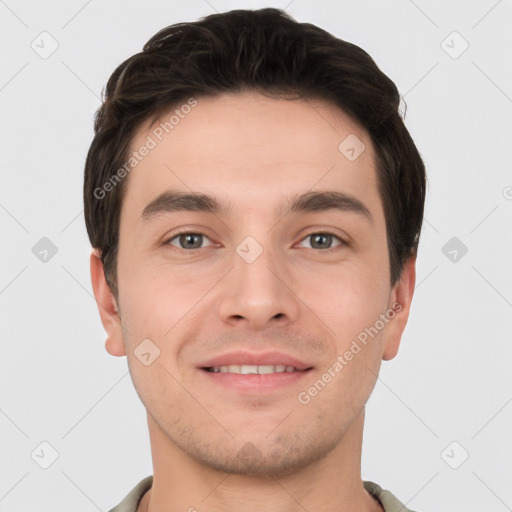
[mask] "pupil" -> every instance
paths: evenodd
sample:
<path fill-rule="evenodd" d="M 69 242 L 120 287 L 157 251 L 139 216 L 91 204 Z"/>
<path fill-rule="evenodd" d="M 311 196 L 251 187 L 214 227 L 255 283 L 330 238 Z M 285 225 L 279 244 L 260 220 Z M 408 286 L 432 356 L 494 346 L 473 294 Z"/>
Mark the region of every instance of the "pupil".
<path fill-rule="evenodd" d="M 190 247 L 194 245 L 193 243 L 193 239 L 194 237 L 198 238 L 202 235 L 194 234 L 190 234 L 186 235 L 182 235 L 181 240 L 184 246 Z M 190 245 L 189 241 L 191 241 L 192 239 L 192 243 Z M 200 247 L 201 244 L 198 244 L 200 245 L 196 248 Z M 195 248 L 197 247 L 192 247 Z"/>
<path fill-rule="evenodd" d="M 318 234 L 314 237 L 315 243 L 315 245 L 317 241 L 323 239 L 325 240 L 330 238 L 330 235 L 324 234 Z"/>

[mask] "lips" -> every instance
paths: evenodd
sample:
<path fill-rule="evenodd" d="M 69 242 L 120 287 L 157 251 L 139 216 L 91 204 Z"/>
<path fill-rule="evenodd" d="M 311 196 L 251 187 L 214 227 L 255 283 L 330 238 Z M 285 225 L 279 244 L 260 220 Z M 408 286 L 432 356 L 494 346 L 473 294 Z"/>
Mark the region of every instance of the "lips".
<path fill-rule="evenodd" d="M 208 371 L 213 372 L 248 374 L 260 374 L 277 373 L 305 371 L 311 369 L 312 365 L 306 363 L 290 355 L 274 351 L 257 353 L 244 351 L 238 351 L 217 356 L 199 364 L 198 368 Z"/>
<path fill-rule="evenodd" d="M 302 370 L 297 370 L 294 366 L 276 365 L 222 365 L 208 368 L 207 370 L 216 373 L 232 373 L 246 375 L 257 374 L 261 375 L 264 374 L 268 374 L 288 372 L 296 372 Z"/>
<path fill-rule="evenodd" d="M 274 396 L 276 400 L 283 399 L 285 388 L 291 389 L 298 387 L 300 382 L 313 370 L 313 366 L 291 355 L 271 350 L 263 352 L 253 352 L 245 350 L 240 350 L 223 354 L 202 362 L 197 367 L 201 375 L 200 379 L 206 379 L 207 390 L 216 394 L 219 386 L 230 393 L 245 397 Z"/>

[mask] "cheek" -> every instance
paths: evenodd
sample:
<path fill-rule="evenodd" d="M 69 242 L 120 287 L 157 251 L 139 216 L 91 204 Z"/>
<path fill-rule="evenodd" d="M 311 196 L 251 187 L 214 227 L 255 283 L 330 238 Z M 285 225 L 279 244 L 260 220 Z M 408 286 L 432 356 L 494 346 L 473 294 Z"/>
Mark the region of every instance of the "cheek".
<path fill-rule="evenodd" d="M 125 267 L 124 274 L 120 271 L 119 278 L 123 319 L 127 332 L 124 336 L 136 343 L 143 339 L 148 338 L 153 340 L 157 343 L 161 350 L 178 349 L 178 345 L 169 343 L 175 333 L 181 330 L 191 322 L 204 306 L 201 300 L 219 279 L 220 274 L 212 275 L 211 271 L 200 272 L 191 266 L 182 265 L 173 267 L 167 263 L 152 265 L 140 261 L 133 265 L 131 271 Z"/>
<path fill-rule="evenodd" d="M 380 317 L 386 311 L 387 301 L 387 289 L 381 275 L 379 279 L 374 275 L 354 272 L 325 281 L 322 292 L 316 294 L 317 299 L 315 303 L 319 317 L 329 327 L 332 340 L 325 362 L 319 370 L 315 382 L 310 383 L 313 393 L 322 394 L 322 398 L 315 402 L 320 409 L 326 404 L 334 404 L 346 413 L 351 410 L 354 415 L 367 400 L 375 384 L 381 360 L 383 332 L 386 324 L 382 327 Z M 329 382 L 325 387 L 318 381 Z M 310 298 L 316 296 L 311 292 Z"/>
<path fill-rule="evenodd" d="M 384 275 L 375 271 L 370 266 L 370 270 L 358 268 L 351 266 L 314 280 L 306 293 L 317 314 L 334 332 L 336 338 L 344 342 L 356 336 L 361 330 L 374 324 L 386 307 L 389 293 L 389 287 Z"/>

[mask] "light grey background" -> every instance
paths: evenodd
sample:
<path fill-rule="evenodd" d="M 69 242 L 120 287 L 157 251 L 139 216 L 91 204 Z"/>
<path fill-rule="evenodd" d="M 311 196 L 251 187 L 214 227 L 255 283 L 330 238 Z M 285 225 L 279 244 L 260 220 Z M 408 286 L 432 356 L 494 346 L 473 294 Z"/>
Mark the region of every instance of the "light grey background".
<path fill-rule="evenodd" d="M 0 511 L 106 511 L 118 503 L 138 481 L 152 472 L 145 411 L 131 383 L 125 358 L 109 357 L 104 348 L 104 333 L 92 294 L 88 264 L 90 249 L 83 218 L 82 187 L 84 158 L 92 138 L 93 115 L 108 77 L 120 62 L 139 50 L 149 37 L 164 26 L 235 8 L 281 7 L 300 21 L 311 22 L 365 49 L 396 83 L 407 104 L 406 123 L 428 167 L 429 189 L 417 267 L 418 281 L 410 318 L 397 359 L 385 363 L 368 406 L 362 465 L 363 476 L 389 489 L 412 509 L 422 511 L 503 511 L 512 509 L 512 374 L 511 370 L 512 262 L 512 4 L 511 0 L 451 1 L 248 1 L 44 1 L 0 0 L 0 124 L 1 158 L 0 216 L 2 239 L 0 282 L 1 339 L 0 366 Z M 38 253 L 37 243 L 45 236 L 57 247 L 56 255 Z M 47 443 L 59 454 L 51 466 L 52 448 Z"/>

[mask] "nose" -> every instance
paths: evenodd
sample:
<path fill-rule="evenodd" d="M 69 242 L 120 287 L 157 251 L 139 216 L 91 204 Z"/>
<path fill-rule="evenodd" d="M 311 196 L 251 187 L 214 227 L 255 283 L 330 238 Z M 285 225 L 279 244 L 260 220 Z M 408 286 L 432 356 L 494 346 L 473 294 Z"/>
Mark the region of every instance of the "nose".
<path fill-rule="evenodd" d="M 298 316 L 301 302 L 295 290 L 291 269 L 287 268 L 283 259 L 268 250 L 264 250 L 253 262 L 235 253 L 233 257 L 233 268 L 223 281 L 222 294 L 219 310 L 219 314 L 223 322 L 234 325 L 243 324 L 246 329 L 260 330 L 277 325 L 284 325 L 295 322 Z"/>

